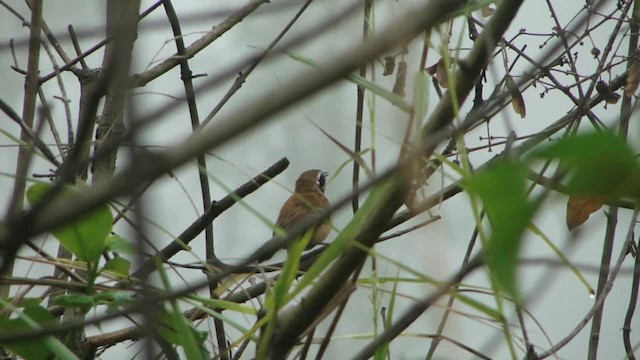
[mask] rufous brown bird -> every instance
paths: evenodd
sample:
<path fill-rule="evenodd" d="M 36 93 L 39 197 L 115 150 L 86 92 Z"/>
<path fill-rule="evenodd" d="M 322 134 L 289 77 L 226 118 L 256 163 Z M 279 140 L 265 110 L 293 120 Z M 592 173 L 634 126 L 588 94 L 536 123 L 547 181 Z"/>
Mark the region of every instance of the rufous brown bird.
<path fill-rule="evenodd" d="M 329 173 L 316 169 L 304 171 L 297 179 L 294 192 L 283 205 L 280 211 L 276 224 L 285 231 L 289 231 L 292 227 L 313 217 L 323 210 L 329 207 L 330 203 L 324 194 L 326 179 Z M 306 248 L 308 249 L 322 242 L 328 235 L 331 229 L 331 218 L 328 218 L 315 227 L 313 235 Z"/>

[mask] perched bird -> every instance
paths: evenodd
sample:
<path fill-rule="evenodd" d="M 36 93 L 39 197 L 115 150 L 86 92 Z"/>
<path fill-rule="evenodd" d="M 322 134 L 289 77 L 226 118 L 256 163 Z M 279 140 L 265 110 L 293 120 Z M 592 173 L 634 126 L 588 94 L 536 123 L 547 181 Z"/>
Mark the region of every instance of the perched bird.
<path fill-rule="evenodd" d="M 288 231 L 297 224 L 309 219 L 315 216 L 324 209 L 328 208 L 330 204 L 324 194 L 325 184 L 328 173 L 317 169 L 304 171 L 296 181 L 295 191 L 282 206 L 276 224 L 285 231 Z M 328 235 L 331 229 L 331 219 L 329 218 L 315 227 L 314 233 L 307 246 L 308 249 L 322 242 Z"/>

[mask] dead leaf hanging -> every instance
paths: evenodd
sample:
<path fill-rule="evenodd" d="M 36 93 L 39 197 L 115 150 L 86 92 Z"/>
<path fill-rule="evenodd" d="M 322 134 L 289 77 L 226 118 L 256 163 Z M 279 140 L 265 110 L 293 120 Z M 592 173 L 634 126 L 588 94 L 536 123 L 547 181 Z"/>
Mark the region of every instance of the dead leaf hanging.
<path fill-rule="evenodd" d="M 384 59 L 384 67 L 383 76 L 388 76 L 393 74 L 395 67 L 395 57 L 391 56 L 386 56 Z"/>
<path fill-rule="evenodd" d="M 430 67 L 426 68 L 427 72 L 431 75 L 437 80 L 439 85 L 443 88 L 448 88 L 448 79 L 447 68 L 446 70 L 444 59 L 440 58 L 438 62 Z"/>
<path fill-rule="evenodd" d="M 401 61 L 398 65 L 398 68 L 396 74 L 396 80 L 393 89 L 393 93 L 403 97 L 405 96 L 406 79 L 407 71 L 407 64 L 405 61 Z"/>
<path fill-rule="evenodd" d="M 520 115 L 521 118 L 524 118 L 526 115 L 526 108 L 524 100 L 522 94 L 516 85 L 513 79 L 510 75 L 506 75 L 506 80 L 505 78 L 506 85 L 511 95 L 512 99 L 512 106 L 515 112 Z"/>
<path fill-rule="evenodd" d="M 566 223 L 569 230 L 571 230 L 583 224 L 590 216 L 590 215 L 598 210 L 602 207 L 603 203 L 601 198 L 590 196 L 584 196 L 574 195 L 569 197 L 567 204 L 566 215 Z"/>

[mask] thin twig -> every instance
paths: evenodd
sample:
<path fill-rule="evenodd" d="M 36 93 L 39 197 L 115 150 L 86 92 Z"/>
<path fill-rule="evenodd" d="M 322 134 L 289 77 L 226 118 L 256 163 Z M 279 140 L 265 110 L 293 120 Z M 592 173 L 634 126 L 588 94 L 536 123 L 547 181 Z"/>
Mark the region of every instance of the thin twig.
<path fill-rule="evenodd" d="M 262 5 L 269 2 L 268 0 L 249 0 L 245 5 L 233 13 L 220 23 L 215 26 L 204 35 L 195 41 L 189 46 L 185 50 L 187 58 L 191 58 L 244 19 Z M 133 86 L 137 87 L 144 86 L 173 68 L 179 65 L 181 57 L 177 54 L 172 56 L 150 69 L 142 73 L 133 76 L 134 80 Z"/>
<path fill-rule="evenodd" d="M 634 265 L 634 275 L 632 279 L 630 298 L 622 330 L 622 338 L 624 346 L 628 359 L 635 360 L 634 352 L 632 348 L 630 336 L 631 330 L 631 325 L 637 301 L 640 278 L 640 274 L 637 272 L 640 268 L 640 254 L 638 254 L 638 246 L 636 246 Z M 637 64 L 636 54 L 639 40 L 640 22 L 640 14 L 634 10 L 630 24 L 630 34 L 627 55 L 628 58 L 626 66 L 628 72 L 635 62 Z M 620 112 L 621 113 L 619 133 L 622 137 L 627 138 L 629 124 L 633 109 L 631 104 L 633 99 L 628 96 L 626 91 L 624 91 Z M 640 237 L 637 243 L 640 244 Z"/>
<path fill-rule="evenodd" d="M 613 248 L 616 227 L 618 219 L 618 208 L 614 206 L 610 206 L 607 216 L 607 222 L 600 265 L 601 269 L 598 278 L 596 297 L 601 298 L 605 285 L 608 281 L 609 275 L 609 269 Z M 595 309 L 591 325 L 587 355 L 587 359 L 592 360 L 597 360 L 598 349 L 604 306 Z M 626 138 L 630 112 L 629 113 L 631 99 L 625 96 L 623 99 L 623 105 L 621 106 L 620 135 Z M 619 33 L 613 32 L 609 41 L 610 45 Z M 635 52 L 637 48 L 632 48 L 631 40 L 629 51 L 631 57 Z M 629 10 L 631 3 L 627 3 L 623 14 Z M 627 69 L 629 69 L 633 60 L 630 58 L 627 64 Z M 594 79 L 593 83 L 597 82 L 598 79 Z M 637 35 L 636 37 L 636 47 L 637 45 Z"/>
<path fill-rule="evenodd" d="M 450 291 L 452 287 L 459 283 L 468 275 L 482 264 L 481 255 L 476 255 L 463 267 L 456 274 L 446 281 L 431 295 L 414 303 L 404 314 L 397 318 L 393 325 L 360 350 L 352 359 L 355 360 L 364 360 L 370 358 L 378 347 L 385 342 L 394 338 L 398 335 L 416 319 L 420 315 L 429 308 L 442 296 Z"/>
<path fill-rule="evenodd" d="M 46 159 L 56 166 L 60 166 L 60 163 L 55 156 L 49 149 L 48 147 L 40 138 L 31 128 L 31 126 L 27 125 L 23 120 L 7 103 L 0 99 L 0 108 L 8 117 L 19 125 L 24 136 L 23 142 L 28 144 L 28 140 L 31 140 L 33 145 L 26 148 L 32 149 L 32 146 L 36 148 L 43 154 Z M 19 148 L 25 148 L 24 145 Z"/>
<path fill-rule="evenodd" d="M 92 54 L 113 40 L 113 37 L 108 37 L 96 44 L 81 54 L 67 62 L 58 69 L 58 72 L 62 72 L 68 70 L 73 69 L 73 65 L 84 59 L 88 56 Z M 142 13 L 140 15 L 138 19 L 139 20 L 143 19 L 152 12 L 158 7 L 162 4 L 162 0 L 159 0 Z M 55 71 L 44 76 L 39 79 L 40 84 L 45 83 L 57 75 Z M 104 30 L 100 28 L 99 33 L 101 34 Z"/>
<path fill-rule="evenodd" d="M 289 22 L 272 41 L 260 55 L 252 61 L 251 65 L 245 70 L 240 72 L 240 73 L 232 85 L 214 108 L 204 119 L 200 128 L 204 128 L 209 123 L 228 101 L 242 86 L 248 77 L 263 60 L 268 56 L 271 51 L 289 31 L 308 7 L 313 0 L 307 0 L 303 5 Z"/>
<path fill-rule="evenodd" d="M 357 87 L 356 112 L 356 117 L 354 147 L 353 152 L 359 155 L 361 151 L 362 133 L 362 129 L 364 108 L 365 88 L 359 85 Z M 367 40 L 369 36 L 369 30 L 371 26 L 371 16 L 373 3 L 372 0 L 365 0 L 364 3 L 363 28 L 363 41 Z M 357 192 L 359 184 L 360 166 L 358 162 L 354 160 L 353 165 L 352 186 L 354 192 Z M 352 204 L 353 213 L 355 214 L 359 207 L 359 197 L 353 197 Z M 367 65 L 363 64 L 358 71 L 361 78 L 366 78 L 367 69 Z"/>
<path fill-rule="evenodd" d="M 402 236 L 409 233 L 422 228 L 435 222 L 441 219 L 440 215 L 436 215 L 432 217 L 415 225 L 409 227 L 405 229 L 380 237 L 377 241 L 378 243 Z"/>
<path fill-rule="evenodd" d="M 193 77 L 189 64 L 180 24 L 179 19 L 170 0 L 163 0 L 164 8 L 172 29 L 177 50 L 177 58 L 180 64 L 181 78 L 183 83 L 191 121 L 192 130 L 194 131 L 200 126 L 200 122 L 193 85 Z M 203 210 L 206 214 L 211 205 L 211 196 L 206 159 L 204 153 L 196 156 L 196 161 L 198 165 L 198 174 L 201 190 Z M 214 323 L 220 358 L 226 360 L 230 359 L 230 352 L 225 350 L 227 346 L 224 324 L 220 318 L 214 318 Z M 207 222 L 205 229 L 205 251 L 207 262 L 211 263 L 215 263 L 219 261 L 216 255 L 212 222 Z M 215 290 L 218 284 L 213 282 L 209 284 L 211 297 L 215 297 Z"/>
<path fill-rule="evenodd" d="M 34 140 L 39 137 L 25 129 L 32 129 L 35 115 L 36 98 L 39 86 L 37 79 L 39 71 L 41 36 L 42 14 L 43 7 L 42 0 L 33 0 L 32 4 L 27 71 L 25 79 L 25 87 L 22 117 L 14 120 L 21 124 L 22 130 L 19 138 L 26 144 L 30 139 Z M 10 201 L 5 224 L 11 224 L 22 210 L 26 186 L 26 177 L 33 154 L 33 147 L 19 147 L 13 192 Z M 12 242 L 6 242 L 7 247 L 3 255 L 3 260 L 0 266 L 0 274 L 13 271 L 13 258 L 20 245 L 30 238 L 22 226 L 27 225 L 22 221 L 17 221 L 11 231 L 15 236 Z M 0 296 L 9 296 L 9 286 L 1 286 L 0 291 Z M 8 106 L 3 101 L 0 104 Z M 5 113 L 7 109 L 3 106 Z"/>
<path fill-rule="evenodd" d="M 343 9 L 334 16 L 328 17 L 320 23 L 310 28 L 305 32 L 292 38 L 280 47 L 283 51 L 303 44 L 316 37 L 328 28 L 336 25 L 349 17 L 357 7 L 357 3 L 353 3 Z M 207 79 L 194 88 L 196 92 L 204 91 L 218 85 L 222 82 L 229 79 L 253 64 L 260 56 L 259 55 L 248 58 L 249 59 L 238 64 L 230 67 L 222 73 L 214 76 L 208 76 Z M 167 111 L 175 108 L 178 105 L 174 102 L 168 103 L 162 106 L 143 118 L 137 125 L 130 128 L 129 132 L 136 132 L 163 117 Z M 289 86 L 285 84 L 282 88 Z"/>
<path fill-rule="evenodd" d="M 263 185 L 282 172 L 288 167 L 289 163 L 288 159 L 284 158 L 274 164 L 269 168 L 246 183 L 234 190 L 233 192 L 222 199 L 213 203 L 206 212 L 186 229 L 178 236 L 179 241 L 175 241 L 168 245 L 160 252 L 159 256 L 164 260 L 168 259 L 180 251 L 184 249 L 184 245 L 188 244 L 192 240 L 211 222 L 218 216 L 235 204 L 238 200 L 244 198 L 260 188 Z M 132 274 L 132 277 L 144 278 L 149 274 L 156 269 L 155 260 L 152 258 L 144 262 L 137 271 Z M 221 264 L 210 264 L 214 266 L 218 266 Z"/>
<path fill-rule="evenodd" d="M 634 351 L 632 347 L 630 335 L 632 330 L 631 326 L 638 298 L 640 283 L 640 256 L 639 252 L 640 246 L 640 237 L 638 237 L 635 253 L 634 260 L 633 276 L 631 284 L 631 289 L 629 297 L 629 302 L 622 330 L 622 335 L 624 347 L 629 360 L 635 360 Z"/>
<path fill-rule="evenodd" d="M 433 338 L 426 356 L 426 360 L 431 360 L 442 338 L 443 333 L 449 316 L 453 308 L 453 305 L 455 301 L 455 296 L 450 295 L 443 315 L 436 331 L 436 337 Z M 473 232 L 468 244 L 467 249 L 464 256 L 462 264 L 463 267 L 467 265 L 471 259 L 471 255 L 475 246 L 478 235 L 478 226 L 476 225 Z M 457 283 L 452 289 L 452 292 L 454 292 L 460 287 Z M 484 211 L 480 215 L 480 222 L 484 217 Z"/>
<path fill-rule="evenodd" d="M 57 145 L 60 155 L 64 160 L 65 154 L 65 150 L 63 144 L 52 117 L 50 109 L 42 88 L 40 88 L 38 94 L 43 107 L 45 108 L 45 114 L 52 134 Z M 43 47 L 46 53 L 53 65 L 54 69 L 58 69 L 57 61 L 47 45 L 43 41 Z M 63 105 L 65 109 L 65 113 L 67 117 L 67 124 L 70 125 L 71 121 L 70 109 L 68 101 L 63 101 Z M 60 90 L 63 95 L 63 99 L 67 99 L 66 93 L 62 79 L 59 73 L 58 74 L 57 79 Z"/>
<path fill-rule="evenodd" d="M 598 309 L 602 308 L 607 297 L 612 288 L 628 250 L 629 246 L 633 239 L 634 230 L 638 216 L 638 210 L 635 210 L 632 216 L 625 240 L 622 245 L 619 257 L 612 269 L 609 277 L 602 287 L 602 291 L 598 293 L 594 304 L 572 331 L 559 341 L 556 344 L 539 355 L 539 359 L 543 359 L 557 353 L 562 348 L 572 340 L 591 320 Z"/>
<path fill-rule="evenodd" d="M 82 55 L 82 51 L 79 42 L 79 40 L 75 32 L 73 25 L 69 24 L 68 26 L 68 30 L 70 38 L 77 56 L 79 57 Z M 86 62 L 84 57 L 81 57 L 79 61 L 83 70 L 89 70 L 89 68 Z M 66 62 L 70 62 L 70 59 L 69 61 Z"/>

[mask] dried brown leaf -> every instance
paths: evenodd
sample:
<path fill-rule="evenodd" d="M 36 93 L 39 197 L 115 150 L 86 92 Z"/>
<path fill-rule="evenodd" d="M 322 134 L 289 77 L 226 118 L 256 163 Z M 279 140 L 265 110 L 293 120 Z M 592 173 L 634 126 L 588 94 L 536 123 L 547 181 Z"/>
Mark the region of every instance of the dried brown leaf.
<path fill-rule="evenodd" d="M 629 69 L 627 76 L 625 88 L 624 92 L 626 97 L 632 97 L 635 93 L 640 83 L 640 62 L 637 58 L 633 58 L 631 67 Z"/>
<path fill-rule="evenodd" d="M 402 61 L 398 64 L 398 68 L 396 74 L 396 80 L 392 91 L 396 94 L 403 97 L 405 96 L 406 81 L 407 69 L 407 64 L 405 61 Z"/>
<path fill-rule="evenodd" d="M 431 75 L 437 80 L 439 85 L 443 88 L 448 88 L 449 85 L 448 80 L 448 75 L 444 60 L 443 58 L 440 58 L 438 62 L 430 67 L 426 68 L 427 72 Z"/>
<path fill-rule="evenodd" d="M 505 81 L 506 79 L 506 85 L 511 94 L 512 100 L 512 106 L 515 112 L 523 118 L 526 116 L 526 108 L 523 96 L 519 89 L 515 84 L 513 78 L 509 75 L 507 75 Z"/>
<path fill-rule="evenodd" d="M 567 204 L 566 217 L 566 223 L 569 230 L 572 230 L 584 223 L 588 219 L 590 215 L 598 210 L 602 207 L 603 203 L 601 198 L 590 196 L 583 196 L 575 195 L 569 197 Z"/>
<path fill-rule="evenodd" d="M 600 96 L 604 99 L 606 103 L 611 104 L 615 104 L 619 101 L 620 95 L 611 90 L 608 84 L 605 82 L 601 80 L 596 85 L 596 89 Z"/>
<path fill-rule="evenodd" d="M 395 57 L 391 56 L 386 56 L 384 59 L 384 67 L 383 76 L 388 76 L 393 74 L 395 67 Z"/>

